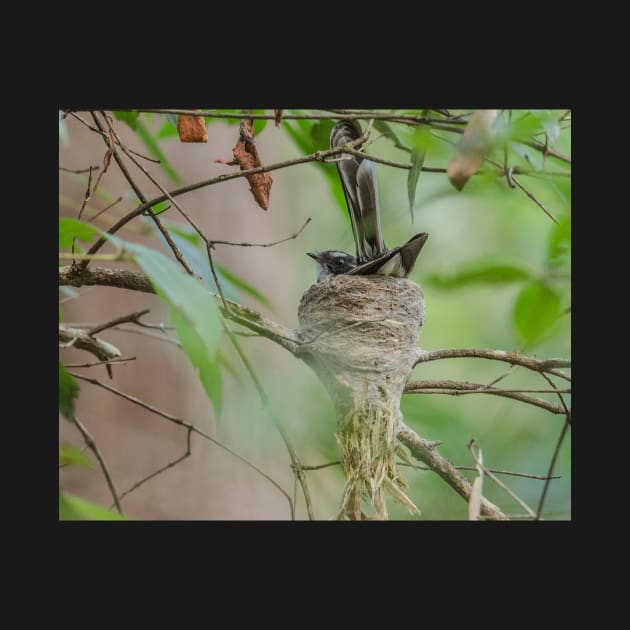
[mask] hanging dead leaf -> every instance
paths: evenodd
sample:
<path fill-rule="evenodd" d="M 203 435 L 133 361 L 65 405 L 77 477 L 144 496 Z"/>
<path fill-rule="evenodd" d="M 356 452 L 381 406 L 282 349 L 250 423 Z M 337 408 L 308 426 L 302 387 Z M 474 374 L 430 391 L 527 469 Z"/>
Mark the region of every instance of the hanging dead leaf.
<path fill-rule="evenodd" d="M 205 125 L 205 121 L 203 116 L 179 115 L 177 121 L 177 128 L 181 142 L 194 142 L 196 143 L 207 142 L 208 138 L 207 131 Z"/>
<path fill-rule="evenodd" d="M 247 119 L 241 122 L 239 129 L 240 135 L 240 139 L 233 150 L 234 161 L 228 162 L 219 159 L 214 161 L 216 162 L 233 165 L 238 164 L 241 171 L 259 167 L 262 165 L 257 149 L 254 143 L 253 130 L 253 119 Z M 258 205 L 266 211 L 268 207 L 270 192 L 273 179 L 269 173 L 265 172 L 246 176 L 251 188 L 250 189 Z"/>
<path fill-rule="evenodd" d="M 278 127 L 280 126 L 282 121 L 283 109 L 275 109 L 275 126 Z"/>
<path fill-rule="evenodd" d="M 485 110 L 476 110 L 469 121 L 454 154 L 448 163 L 447 172 L 449 179 L 456 189 L 461 190 L 472 175 L 477 172 L 491 148 L 495 137 L 495 132 L 491 125 L 499 112 L 495 108 Z"/>

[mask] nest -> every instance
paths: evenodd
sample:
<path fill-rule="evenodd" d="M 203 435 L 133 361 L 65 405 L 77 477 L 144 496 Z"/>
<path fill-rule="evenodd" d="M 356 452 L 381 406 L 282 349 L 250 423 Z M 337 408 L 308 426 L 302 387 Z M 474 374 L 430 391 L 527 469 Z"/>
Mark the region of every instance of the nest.
<path fill-rule="evenodd" d="M 361 508 L 362 499 L 366 500 L 376 512 L 372 518 L 387 518 L 385 492 L 414 512 L 419 511 L 406 495 L 407 485 L 396 467 L 396 437 L 400 422 L 400 397 L 415 361 L 417 340 L 424 320 L 424 304 L 422 290 L 409 280 L 382 276 L 357 276 L 339 275 L 311 287 L 303 296 L 298 310 L 299 332 L 303 340 L 303 358 L 317 373 L 334 401 L 338 416 L 336 436 L 342 451 L 342 462 L 347 478 L 340 509 L 340 517 L 353 519 L 366 518 Z"/>

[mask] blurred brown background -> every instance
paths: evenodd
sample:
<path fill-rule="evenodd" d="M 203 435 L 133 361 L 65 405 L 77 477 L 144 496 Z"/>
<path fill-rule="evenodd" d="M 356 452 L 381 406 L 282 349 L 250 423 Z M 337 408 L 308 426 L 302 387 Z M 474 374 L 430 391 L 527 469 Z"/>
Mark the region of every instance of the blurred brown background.
<path fill-rule="evenodd" d="M 205 394 L 187 358 L 176 346 L 126 332 L 106 331 L 101 337 L 117 346 L 125 357 L 136 356 L 137 360 L 114 369 L 114 379 L 110 383 L 103 365 L 83 371 L 151 404 L 200 426 L 257 465 L 292 493 L 293 477 L 284 448 L 268 417 L 263 412 L 244 370 L 241 385 L 228 376 L 224 380 L 225 407 L 219 427 Z M 218 447 L 193 435 L 192 456 L 128 496 L 124 501 L 125 508 L 134 519 L 273 519 L 289 517 L 288 502 L 268 481 Z M 329 195 L 323 177 L 307 165 L 275 172 L 270 207 L 265 213 L 254 202 L 244 178 L 188 193 L 177 200 L 209 237 L 233 241 L 270 242 L 296 232 L 308 216 L 316 218 L 322 227 L 338 218 L 334 210 L 317 201 Z M 76 411 L 102 450 L 119 492 L 185 451 L 186 431 L 98 387 L 82 383 Z M 275 307 L 274 313 L 249 299 L 242 300 L 285 325 L 296 325 L 296 306 L 308 283 L 295 269 L 315 275 L 315 265 L 303 253 L 324 245 L 309 238 L 308 228 L 301 238 L 268 249 L 218 246 L 215 260 L 263 291 Z M 243 339 L 276 408 L 292 432 L 304 462 L 313 461 L 308 448 L 308 427 L 304 426 L 300 400 L 272 394 L 283 389 L 283 375 L 290 373 L 292 384 L 306 379 L 315 387 L 320 386 L 306 367 L 273 344 L 259 339 Z M 167 309 L 157 297 L 113 288 L 80 288 L 81 297 L 63 303 L 64 322 L 102 322 L 147 307 L 152 310 L 143 321 L 159 323 L 167 318 Z M 216 158 L 231 159 L 231 151 L 238 137 L 238 128 L 219 122 L 210 126 L 208 144 L 182 144 L 175 138 L 163 142 L 163 150 L 186 184 L 238 169 L 213 162 Z M 101 164 L 106 148 L 101 138 L 71 117 L 67 117 L 68 147 L 60 143 L 59 166 L 75 169 Z M 111 495 L 99 469 L 61 468 L 60 483 L 67 492 L 109 506 Z M 259 152 L 267 164 L 300 155 L 284 134 L 270 125 L 258 140 Z M 116 197 L 129 194 L 130 187 L 113 160 L 100 184 Z M 60 195 L 80 202 L 85 194 L 85 184 L 60 172 Z M 116 130 L 129 148 L 147 154 L 134 132 L 116 120 Z M 132 163 L 128 167 L 148 199 L 160 192 Z M 92 355 L 71 348 L 60 351 L 64 363 L 92 362 Z M 83 441 L 77 431 L 60 417 L 60 438 L 81 446 Z M 142 162 L 168 191 L 175 185 L 154 163 Z M 314 501 L 326 495 L 333 504 L 338 487 L 314 484 Z M 135 234 L 134 223 L 120 236 L 156 246 L 156 238 Z M 117 205 L 117 217 L 135 206 L 128 200 Z M 99 210 L 108 204 L 94 196 L 89 205 Z M 175 208 L 162 215 L 179 222 Z M 76 217 L 76 209 L 62 207 L 62 213 Z M 348 236 L 331 240 L 347 246 Z M 322 404 L 329 405 L 322 388 Z"/>

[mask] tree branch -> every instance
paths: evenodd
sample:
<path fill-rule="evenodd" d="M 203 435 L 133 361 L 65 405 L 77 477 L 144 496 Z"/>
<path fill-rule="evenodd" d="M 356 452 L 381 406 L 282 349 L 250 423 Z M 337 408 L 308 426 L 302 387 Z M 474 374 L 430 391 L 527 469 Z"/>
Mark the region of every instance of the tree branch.
<path fill-rule="evenodd" d="M 528 396 L 521 392 L 485 386 L 481 384 L 463 381 L 443 380 L 420 380 L 418 381 L 410 381 L 405 385 L 404 393 L 411 394 L 437 394 L 460 395 L 479 393 L 484 393 L 509 398 L 540 407 L 553 413 L 560 414 L 565 413 L 564 409 L 555 404 L 537 397 Z M 547 393 L 552 393 L 554 390 L 546 390 Z"/>
<path fill-rule="evenodd" d="M 124 515 L 122 509 L 119 498 L 107 466 L 93 438 L 87 429 L 79 420 L 76 416 L 73 416 L 72 420 L 84 439 L 85 443 L 94 454 L 98 460 L 115 504 L 116 508 L 121 515 Z"/>
<path fill-rule="evenodd" d="M 545 372 L 554 374 L 570 381 L 569 376 L 555 369 L 562 367 L 571 367 L 571 361 L 567 359 L 555 358 L 544 360 L 539 360 L 522 354 L 517 352 L 509 352 L 501 350 L 468 348 L 460 349 L 447 349 L 430 351 L 418 350 L 418 358 L 415 364 L 436 360 L 450 358 L 482 358 L 506 362 L 511 364 L 521 366 L 537 372 Z"/>
<path fill-rule="evenodd" d="M 81 329 L 69 327 L 59 323 L 59 341 L 62 347 L 73 347 L 87 351 L 94 355 L 101 361 L 109 361 L 112 359 L 121 357 L 122 354 L 120 350 L 107 342 L 92 336 L 86 331 Z"/>
<path fill-rule="evenodd" d="M 293 504 L 291 498 L 285 490 L 273 479 L 259 468 L 244 457 L 240 455 L 191 423 L 159 409 L 145 402 L 134 396 L 125 393 L 115 388 L 95 379 L 87 377 L 81 374 L 68 372 L 75 378 L 103 388 L 119 396 L 160 416 L 173 423 L 186 428 L 190 431 L 197 434 L 216 445 L 244 463 L 251 468 L 277 488 L 287 499 L 290 505 L 292 515 L 293 513 Z"/>
<path fill-rule="evenodd" d="M 179 249 L 172 239 L 169 232 L 165 229 L 160 220 L 151 207 L 147 211 L 159 230 L 161 232 L 176 258 L 184 268 L 188 274 L 193 275 L 192 269 Z M 111 148 L 113 156 L 125 178 L 128 182 L 141 202 L 146 203 L 146 198 L 127 169 L 112 141 Z M 111 134 L 114 136 L 122 150 L 127 154 L 134 164 L 150 177 L 146 170 L 131 156 L 122 142 L 106 119 Z M 105 131 L 94 111 L 92 117 L 96 125 L 101 132 L 103 138 L 105 141 Z M 85 261 L 84 267 L 88 265 L 89 259 Z"/>
<path fill-rule="evenodd" d="M 425 464 L 436 473 L 461 496 L 468 502 L 472 491 L 472 485 L 450 462 L 434 451 L 428 441 L 421 437 L 409 427 L 404 426 L 397 434 L 398 439 L 406 446 L 414 457 Z M 481 514 L 493 520 L 508 520 L 507 516 L 496 506 L 482 496 L 481 503 Z"/>
<path fill-rule="evenodd" d="M 143 273 L 134 271 L 115 269 L 97 268 L 79 269 L 75 266 L 59 267 L 59 284 L 72 286 L 97 285 L 111 286 L 145 292 L 155 293 L 149 280 Z M 210 293 L 215 300 L 225 317 L 273 341 L 296 356 L 301 341 L 294 330 L 273 322 L 257 312 L 245 306 L 226 300 L 227 310 L 224 306 L 220 296 Z M 98 357 L 103 359 L 112 357 Z M 84 331 L 76 331 L 84 334 Z"/>

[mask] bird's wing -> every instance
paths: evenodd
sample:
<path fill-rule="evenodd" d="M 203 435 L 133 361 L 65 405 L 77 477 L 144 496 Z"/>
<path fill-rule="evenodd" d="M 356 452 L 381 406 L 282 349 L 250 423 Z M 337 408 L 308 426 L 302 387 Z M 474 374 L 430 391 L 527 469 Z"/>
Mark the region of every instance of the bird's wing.
<path fill-rule="evenodd" d="M 379 274 L 397 277 L 407 277 L 412 271 L 418 256 L 428 237 L 428 233 L 420 233 L 415 235 L 403 245 L 392 249 L 377 258 L 356 266 L 350 271 L 346 275 L 362 275 Z"/>

